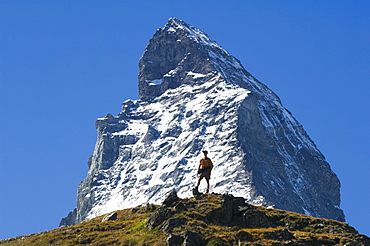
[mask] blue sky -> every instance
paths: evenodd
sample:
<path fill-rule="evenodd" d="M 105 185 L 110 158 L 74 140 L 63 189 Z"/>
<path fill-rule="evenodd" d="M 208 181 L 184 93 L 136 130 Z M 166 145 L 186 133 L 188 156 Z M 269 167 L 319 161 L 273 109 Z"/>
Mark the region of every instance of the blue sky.
<path fill-rule="evenodd" d="M 369 101 L 370 85 L 370 28 L 370 5 L 368 1 L 296 1 L 292 0 L 188 1 L 57 1 L 23 1 L 1 0 L 0 5 L 0 207 L 0 239 L 38 232 L 56 228 L 61 218 L 75 207 L 77 185 L 87 176 L 87 159 L 92 153 L 96 138 L 94 120 L 109 113 L 117 115 L 124 100 L 138 98 L 137 85 L 138 63 L 148 41 L 159 27 L 164 27 L 169 17 L 176 17 L 203 30 L 224 48 L 241 61 L 247 70 L 276 93 L 281 99 L 284 105 L 303 126 L 323 154 L 341 181 L 341 207 L 345 213 L 347 222 L 362 233 L 370 236 L 369 190 L 370 186 L 370 132 Z"/>

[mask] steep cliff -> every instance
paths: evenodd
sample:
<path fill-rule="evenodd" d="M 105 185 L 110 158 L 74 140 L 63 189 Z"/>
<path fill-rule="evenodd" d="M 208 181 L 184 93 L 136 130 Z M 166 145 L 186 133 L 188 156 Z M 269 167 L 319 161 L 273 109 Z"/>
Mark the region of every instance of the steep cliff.
<path fill-rule="evenodd" d="M 88 177 L 79 184 L 76 209 L 61 221 L 61 225 L 70 225 L 115 210 L 139 205 L 147 202 L 160 203 L 169 191 L 176 190 L 180 197 L 189 197 L 196 181 L 196 171 L 201 150 L 207 149 L 215 165 L 212 175 L 211 192 L 224 193 L 245 197 L 247 202 L 257 205 L 269 206 L 314 216 L 344 221 L 344 215 L 340 207 L 340 182 L 321 153 L 302 127 L 288 110 L 284 108 L 278 96 L 246 71 L 238 60 L 232 56 L 202 31 L 172 17 L 165 26 L 157 31 L 149 42 L 139 63 L 140 72 L 138 77 L 139 100 L 129 100 L 123 103 L 122 112 L 115 116 L 109 115 L 96 121 L 98 136 L 93 155 L 89 159 Z"/>

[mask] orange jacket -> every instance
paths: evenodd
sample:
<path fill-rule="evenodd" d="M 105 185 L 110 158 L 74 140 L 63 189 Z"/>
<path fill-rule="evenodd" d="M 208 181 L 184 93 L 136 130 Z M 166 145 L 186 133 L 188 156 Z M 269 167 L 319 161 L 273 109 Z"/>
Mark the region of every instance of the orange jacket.
<path fill-rule="evenodd" d="M 205 157 L 201 159 L 200 158 L 199 168 L 202 169 L 211 169 L 213 168 L 213 164 L 210 158 L 206 157 Z"/>

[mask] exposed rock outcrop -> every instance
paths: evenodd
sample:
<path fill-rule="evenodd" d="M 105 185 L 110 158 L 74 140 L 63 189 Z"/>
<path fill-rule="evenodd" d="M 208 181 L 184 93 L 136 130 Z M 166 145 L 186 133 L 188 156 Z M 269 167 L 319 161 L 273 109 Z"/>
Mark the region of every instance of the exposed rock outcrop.
<path fill-rule="evenodd" d="M 370 241 L 368 237 L 361 235 L 352 227 L 345 223 L 332 220 L 321 219 L 288 212 L 282 210 L 268 209 L 246 203 L 244 198 L 230 195 L 208 194 L 198 195 L 197 199 L 181 199 L 169 206 L 163 203 L 150 217 L 146 225 L 151 230 L 158 228 L 162 231 L 168 233 L 166 242 L 168 246 L 183 245 L 257 245 L 367 245 Z M 164 212 L 168 216 L 155 226 L 152 226 L 151 218 L 156 217 Z M 174 208 L 179 203 L 181 203 L 190 208 L 185 212 L 176 212 Z M 212 226 L 224 226 L 225 232 L 219 231 L 215 231 Z M 165 200 L 174 196 L 173 191 Z"/>
<path fill-rule="evenodd" d="M 339 245 L 348 246 L 370 246 L 370 238 L 357 232 L 356 229 L 343 222 L 313 217 L 277 209 L 270 209 L 260 206 L 255 206 L 246 202 L 244 198 L 226 194 L 201 194 L 196 198 L 180 198 L 175 201 L 171 198 L 178 196 L 174 191 L 164 195 L 165 202 L 170 200 L 174 202 L 159 205 L 147 204 L 127 209 L 115 211 L 115 220 L 103 220 L 111 214 L 103 215 L 73 226 L 63 227 L 49 231 L 4 240 L 0 240 L 0 245 L 126 245 L 209 246 L 257 246 L 262 245 L 277 246 L 281 245 L 304 246 L 308 245 L 319 246 Z M 188 209 L 184 210 L 176 209 L 180 204 Z"/>

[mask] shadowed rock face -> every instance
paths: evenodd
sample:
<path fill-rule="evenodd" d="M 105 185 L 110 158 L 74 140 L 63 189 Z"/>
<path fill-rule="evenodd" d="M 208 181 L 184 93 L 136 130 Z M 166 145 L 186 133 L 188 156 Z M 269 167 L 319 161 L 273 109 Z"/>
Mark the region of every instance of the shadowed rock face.
<path fill-rule="evenodd" d="M 206 74 L 216 69 L 209 60 L 209 55 L 207 51 L 210 47 L 206 47 L 201 43 L 197 42 L 196 37 L 189 36 L 190 32 L 195 29 L 184 22 L 176 19 L 170 19 L 165 27 L 157 31 L 147 46 L 144 53 L 139 62 L 139 99 L 146 99 L 159 96 L 168 89 L 178 88 L 181 84 L 194 81 L 185 79 L 189 71 L 201 74 Z M 204 37 L 210 40 L 207 36 Z"/>
<path fill-rule="evenodd" d="M 211 181 L 211 191 L 245 197 L 248 202 L 257 205 L 269 206 L 310 215 L 344 221 L 344 215 L 340 207 L 340 182 L 321 153 L 302 127 L 288 110 L 284 108 L 278 96 L 247 72 L 238 60 L 232 56 L 204 33 L 180 20 L 171 18 L 165 27 L 158 29 L 148 44 L 139 63 L 139 100 L 129 100 L 123 103 L 121 112 L 117 116 L 109 115 L 96 121 L 98 136 L 93 155 L 89 159 L 89 169 L 87 178 L 78 187 L 77 208 L 61 221 L 61 225 L 73 224 L 98 215 L 148 202 L 159 203 L 163 201 L 164 195 L 173 190 L 180 196 L 190 196 L 196 181 L 196 171 L 202 148 L 207 150 L 215 165 Z"/>

